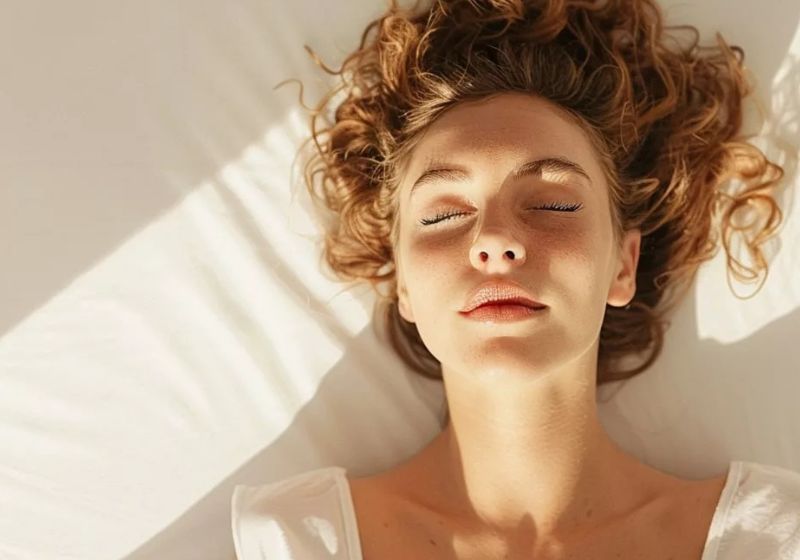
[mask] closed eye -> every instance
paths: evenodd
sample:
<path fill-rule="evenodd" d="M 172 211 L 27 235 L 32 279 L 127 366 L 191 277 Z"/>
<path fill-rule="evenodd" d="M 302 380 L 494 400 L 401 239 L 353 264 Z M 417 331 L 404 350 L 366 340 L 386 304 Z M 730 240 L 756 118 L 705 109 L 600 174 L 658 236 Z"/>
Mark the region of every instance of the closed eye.
<path fill-rule="evenodd" d="M 424 226 L 432 225 L 438 223 L 466 214 L 465 212 L 452 212 L 447 212 L 439 213 L 432 218 L 424 218 L 419 221 L 420 224 Z M 583 205 L 579 203 L 574 204 L 558 203 L 550 203 L 533 209 L 538 209 L 553 210 L 567 212 L 573 212 L 579 210 Z"/>

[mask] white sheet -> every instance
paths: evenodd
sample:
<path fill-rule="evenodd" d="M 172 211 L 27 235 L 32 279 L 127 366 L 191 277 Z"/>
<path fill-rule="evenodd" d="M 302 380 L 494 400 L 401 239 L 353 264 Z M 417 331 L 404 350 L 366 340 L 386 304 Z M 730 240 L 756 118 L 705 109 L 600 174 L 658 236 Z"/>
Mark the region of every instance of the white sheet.
<path fill-rule="evenodd" d="M 408 372 L 368 325 L 373 298 L 366 287 L 348 290 L 323 275 L 305 200 L 290 198 L 290 160 L 307 130 L 297 105 L 297 86 L 272 87 L 293 76 L 306 83 L 306 101 L 316 101 L 330 78 L 315 67 L 301 45 L 310 44 L 334 67 L 357 42 L 364 25 L 383 10 L 382 3 L 360 0 L 343 3 L 255 1 L 102 3 L 85 0 L 59 4 L 34 0 L 9 7 L 0 23 L 0 261 L 3 265 L 0 322 L 0 559 L 231 559 L 229 500 L 234 484 L 260 484 L 333 463 L 364 473 L 386 468 L 412 454 L 438 431 L 442 387 Z M 617 442 L 649 463 L 683 476 L 705 477 L 721 471 L 732 457 L 800 469 L 800 420 L 793 412 L 800 389 L 800 211 L 797 197 L 782 198 L 786 221 L 765 288 L 752 300 L 738 301 L 726 289 L 724 252 L 701 269 L 696 289 L 674 318 L 664 354 L 656 365 L 599 406 L 603 422 Z M 775 149 L 777 136 L 800 146 L 800 5 L 776 2 L 760 7 L 757 26 L 749 4 L 712 0 L 701 3 L 669 4 L 668 19 L 696 24 L 709 42 L 718 28 L 732 44 L 741 44 L 776 116 L 761 146 L 786 167 L 795 189 L 799 183 L 794 166 Z M 620 387 L 607 386 L 599 393 L 606 398 Z"/>

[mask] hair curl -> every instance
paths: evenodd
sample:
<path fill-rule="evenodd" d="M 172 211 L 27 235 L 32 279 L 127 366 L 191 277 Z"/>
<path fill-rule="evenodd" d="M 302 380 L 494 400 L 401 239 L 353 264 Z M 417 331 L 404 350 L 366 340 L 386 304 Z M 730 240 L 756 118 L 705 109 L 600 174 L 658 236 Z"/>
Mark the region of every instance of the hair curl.
<path fill-rule="evenodd" d="M 743 98 L 752 93 L 743 68 L 744 52 L 716 34 L 717 47 L 698 47 L 698 30 L 692 26 L 663 27 L 661 10 L 653 0 L 610 0 L 604 3 L 584 0 L 433 0 L 428 8 L 401 8 L 392 0 L 387 12 L 367 25 L 358 47 L 336 71 L 324 65 L 310 47 L 304 46 L 321 69 L 341 80 L 314 108 L 305 108 L 311 112 L 310 125 L 315 152 L 304 168 L 304 180 L 313 200 L 324 200 L 324 260 L 341 279 L 389 285 L 389 294 L 380 293 L 375 310 L 386 327 L 392 345 L 410 369 L 426 377 L 441 380 L 441 365 L 425 346 L 414 323 L 407 322 L 398 313 L 395 252 L 399 229 L 399 184 L 411 151 L 423 132 L 442 113 L 458 103 L 504 92 L 523 92 L 542 97 L 565 109 L 590 137 L 608 182 L 614 237 L 619 244 L 624 231 L 640 227 L 642 236 L 634 299 L 624 308 L 607 305 L 600 335 L 597 384 L 629 378 L 647 369 L 660 354 L 668 322 L 663 319 L 689 288 L 700 264 L 716 255 L 719 232 L 727 255 L 727 270 L 742 281 L 751 281 L 768 268 L 759 246 L 775 234 L 783 218 L 772 192 L 785 171 L 740 135 Z M 739 231 L 756 266 L 751 269 L 732 255 L 731 239 Z M 694 40 L 682 47 L 665 29 L 690 29 Z M 642 363 L 629 370 L 619 368 L 621 357 L 648 352 Z M 757 214 L 747 225 L 736 225 L 736 215 L 747 210 Z M 329 103 L 335 107 L 333 122 L 324 112 Z M 322 118 L 327 126 L 319 130 L 316 119 Z"/>

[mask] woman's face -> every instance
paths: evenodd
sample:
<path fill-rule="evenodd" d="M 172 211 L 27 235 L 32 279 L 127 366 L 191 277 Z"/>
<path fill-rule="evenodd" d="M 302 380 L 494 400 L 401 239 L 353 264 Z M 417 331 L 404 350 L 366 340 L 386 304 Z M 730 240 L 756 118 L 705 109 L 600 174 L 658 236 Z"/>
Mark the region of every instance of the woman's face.
<path fill-rule="evenodd" d="M 484 100 L 462 103 L 448 110 L 430 126 L 412 152 L 400 185 L 400 228 L 398 246 L 398 285 L 400 314 L 415 323 L 427 348 L 446 367 L 465 372 L 540 374 L 581 358 L 596 360 L 596 346 L 607 303 L 619 306 L 627 304 L 635 293 L 635 273 L 640 241 L 639 230 L 628 232 L 619 251 L 614 245 L 607 185 L 597 157 L 582 130 L 546 100 L 522 94 L 505 93 Z M 460 314 L 472 289 L 489 279 L 514 280 L 547 309 L 523 321 L 490 324 L 471 320 Z M 539 174 L 514 175 L 514 170 L 527 162 L 544 158 L 558 158 L 575 164 L 575 171 L 543 168 Z M 459 169 L 455 172 L 426 174 L 426 169 Z M 429 226 L 422 223 L 447 214 L 455 214 Z M 513 261 L 503 254 L 513 250 Z"/>

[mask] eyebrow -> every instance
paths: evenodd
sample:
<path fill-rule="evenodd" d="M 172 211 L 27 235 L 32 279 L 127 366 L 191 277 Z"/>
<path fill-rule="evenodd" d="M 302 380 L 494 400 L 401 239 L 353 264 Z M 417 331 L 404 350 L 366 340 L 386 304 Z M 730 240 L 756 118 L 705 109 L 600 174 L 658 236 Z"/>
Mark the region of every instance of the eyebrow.
<path fill-rule="evenodd" d="M 591 180 L 587 172 L 578 164 L 566 158 L 558 156 L 553 156 L 532 160 L 522 164 L 513 170 L 512 175 L 515 180 L 527 176 L 535 176 L 540 177 L 545 172 L 576 174 L 585 178 L 591 184 Z M 464 182 L 470 179 L 471 175 L 469 171 L 463 167 L 439 161 L 432 161 L 429 166 L 412 185 L 409 197 L 413 195 L 414 191 L 423 185 L 443 181 L 449 181 Z"/>

